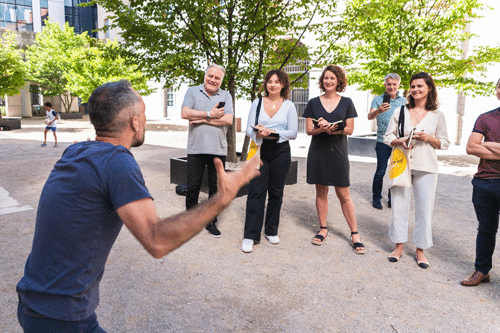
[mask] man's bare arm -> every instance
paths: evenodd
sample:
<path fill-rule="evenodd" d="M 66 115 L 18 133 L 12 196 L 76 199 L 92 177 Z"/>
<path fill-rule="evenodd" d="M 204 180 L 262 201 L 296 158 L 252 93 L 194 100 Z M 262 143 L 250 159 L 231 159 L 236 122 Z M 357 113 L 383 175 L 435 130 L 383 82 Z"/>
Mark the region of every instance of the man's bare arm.
<path fill-rule="evenodd" d="M 484 137 L 481 133 L 473 132 L 470 136 L 467 143 L 466 150 L 467 154 L 476 156 L 480 158 L 492 160 L 500 160 L 500 144 L 492 142 L 483 142 Z"/>
<path fill-rule="evenodd" d="M 147 198 L 135 201 L 118 208 L 117 212 L 123 222 L 132 233 L 153 257 L 160 258 L 176 249 L 193 237 L 216 216 L 229 205 L 236 195 L 239 189 L 259 174 L 260 158 L 256 156 L 242 166 L 240 171 L 225 173 L 222 162 L 217 157 L 214 161 L 217 171 L 218 189 L 217 193 L 204 203 L 189 210 L 164 219 L 159 219 L 152 198 Z"/>
<path fill-rule="evenodd" d="M 192 121 L 207 119 L 208 112 L 206 111 L 200 111 L 192 109 L 186 106 L 181 107 L 181 117 L 182 119 L 186 119 Z M 213 119 L 219 119 L 224 116 L 224 107 L 218 109 L 216 104 L 210 111 L 210 117 Z"/>
<path fill-rule="evenodd" d="M 211 120 L 206 119 L 196 120 L 190 121 L 190 124 L 194 125 L 195 124 L 202 124 L 202 123 L 220 127 L 223 126 L 229 126 L 232 124 L 233 120 L 233 115 L 231 114 L 225 114 L 224 116 L 219 119 L 209 119 Z"/>

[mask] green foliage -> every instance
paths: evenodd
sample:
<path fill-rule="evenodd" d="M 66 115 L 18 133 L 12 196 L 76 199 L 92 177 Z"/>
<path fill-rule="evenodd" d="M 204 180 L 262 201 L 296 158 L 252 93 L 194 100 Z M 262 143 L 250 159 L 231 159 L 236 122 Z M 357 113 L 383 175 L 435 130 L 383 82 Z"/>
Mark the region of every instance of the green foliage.
<path fill-rule="evenodd" d="M 67 89 L 80 98 L 84 104 L 86 103 L 94 89 L 107 82 L 118 81 L 124 79 L 128 80 L 136 90 L 143 95 L 150 95 L 154 90 L 149 88 L 147 84 L 148 78 L 142 74 L 137 65 L 133 64 L 132 60 L 122 56 L 120 47 L 116 41 L 109 41 L 106 43 L 100 40 L 92 40 L 91 45 L 83 49 L 83 59 L 74 58 L 71 64 L 71 71 L 67 76 Z"/>
<path fill-rule="evenodd" d="M 324 5 L 323 1 L 269 0 L 252 0 L 209 2 L 201 0 L 188 0 L 184 1 L 168 0 L 159 2 L 141 1 L 131 1 L 129 5 L 120 0 L 95 0 L 112 14 L 113 27 L 117 26 L 123 30 L 122 36 L 127 49 L 132 50 L 143 70 L 154 78 L 165 80 L 165 87 L 177 86 L 182 83 L 195 84 L 202 82 L 207 63 L 213 62 L 225 66 L 227 71 L 222 88 L 228 90 L 235 89 L 235 98 L 248 97 L 255 94 L 254 77 L 260 83 L 265 70 L 263 63 L 274 50 L 281 45 L 283 36 L 298 38 L 303 28 L 302 20 L 333 6 L 332 4 Z M 289 61 L 310 56 L 300 48 L 295 48 Z M 287 64 L 275 63 L 279 67 L 283 67 Z"/>
<path fill-rule="evenodd" d="M 347 0 L 345 12 L 341 14 L 341 20 L 328 22 L 323 40 L 325 42 L 331 41 L 332 36 L 343 36 L 348 42 L 332 49 L 329 58 L 346 66 L 350 83 L 359 84 L 361 89 L 371 91 L 376 94 L 384 92 L 383 79 L 386 74 L 392 72 L 398 73 L 402 78 L 402 87 L 407 91 L 410 77 L 421 70 L 432 74 L 437 84 L 443 87 L 452 87 L 465 93 L 483 95 L 490 94 L 494 83 L 478 81 L 470 77 L 471 73 L 483 77 L 489 63 L 500 60 L 500 47 L 483 47 L 474 49 L 468 59 L 462 59 L 462 42 L 476 36 L 463 30 L 471 20 L 478 18 L 477 12 L 486 7 L 478 0 L 402 0 L 398 1 L 386 0 Z"/>
<path fill-rule="evenodd" d="M 148 78 L 141 73 L 137 66 L 128 59 L 122 57 L 120 48 L 116 42 L 104 42 L 90 38 L 86 32 L 79 34 L 74 34 L 74 29 L 67 22 L 61 30 L 59 23 L 47 21 L 45 27 L 42 32 L 37 34 L 35 44 L 29 47 L 26 54 L 28 60 L 29 76 L 30 80 L 40 85 L 42 89 L 42 94 L 48 96 L 60 96 L 64 110 L 68 112 L 74 99 L 79 96 L 86 103 L 92 91 L 103 83 L 123 79 L 129 80 L 135 89 L 146 95 L 153 91 L 146 86 Z"/>
<path fill-rule="evenodd" d="M 5 30 L 0 37 L 1 42 L 0 47 L 0 97 L 7 95 L 16 95 L 20 93 L 20 89 L 25 86 L 26 72 L 26 67 L 22 57 L 21 52 L 18 48 L 16 41 L 15 35 L 13 32 Z"/>

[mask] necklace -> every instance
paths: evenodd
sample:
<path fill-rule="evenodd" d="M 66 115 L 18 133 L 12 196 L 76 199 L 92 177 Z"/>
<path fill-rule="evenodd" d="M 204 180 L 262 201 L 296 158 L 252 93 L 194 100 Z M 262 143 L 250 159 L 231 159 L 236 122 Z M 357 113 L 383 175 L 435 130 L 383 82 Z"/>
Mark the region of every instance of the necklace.
<path fill-rule="evenodd" d="M 324 100 L 327 104 L 327 108 L 330 109 L 334 103 L 337 98 L 338 95 L 336 95 L 330 100 L 328 100 L 325 96 Z"/>
<path fill-rule="evenodd" d="M 271 107 L 271 109 L 274 109 L 272 110 L 276 109 L 276 104 L 280 102 L 281 102 L 281 97 L 279 98 L 275 101 L 272 101 L 268 96 L 268 101 L 269 103 L 273 103 Z"/>
<path fill-rule="evenodd" d="M 417 115 L 421 116 L 425 114 L 426 110 L 425 109 L 423 113 L 419 113 L 414 109 L 411 110 L 417 114 Z"/>

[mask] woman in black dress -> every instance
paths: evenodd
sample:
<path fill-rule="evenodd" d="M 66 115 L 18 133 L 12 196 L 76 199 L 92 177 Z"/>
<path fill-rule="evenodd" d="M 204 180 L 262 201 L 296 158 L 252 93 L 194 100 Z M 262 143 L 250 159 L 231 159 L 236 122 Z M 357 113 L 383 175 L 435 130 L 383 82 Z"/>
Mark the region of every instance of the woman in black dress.
<path fill-rule="evenodd" d="M 363 245 L 360 241 L 360 237 L 358 232 L 354 206 L 350 196 L 349 165 L 347 146 L 347 135 L 352 134 L 354 127 L 354 119 L 357 115 L 352 99 L 337 94 L 344 91 L 348 82 L 343 70 L 340 66 L 329 65 L 323 71 L 319 81 L 319 85 L 324 94 L 309 101 L 303 115 L 306 119 L 306 133 L 312 137 L 307 160 L 307 183 L 316 185 L 316 205 L 320 227 L 318 234 L 313 238 L 312 243 L 316 245 L 322 245 L 328 233 L 327 228 L 328 196 L 329 186 L 334 186 L 341 205 L 342 211 L 351 231 L 352 245 L 355 253 L 363 255 L 366 251 Z"/>

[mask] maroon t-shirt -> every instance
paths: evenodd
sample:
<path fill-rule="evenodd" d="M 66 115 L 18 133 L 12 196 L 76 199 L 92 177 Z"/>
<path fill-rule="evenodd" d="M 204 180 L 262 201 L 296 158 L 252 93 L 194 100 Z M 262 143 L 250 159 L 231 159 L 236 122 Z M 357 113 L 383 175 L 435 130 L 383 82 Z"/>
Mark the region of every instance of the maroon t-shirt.
<path fill-rule="evenodd" d="M 485 142 L 496 142 L 500 143 L 500 108 L 481 114 L 476 121 L 473 131 L 482 134 Z M 478 170 L 474 177 L 481 179 L 500 179 L 500 160 L 490 160 L 481 158 L 478 166 Z"/>

